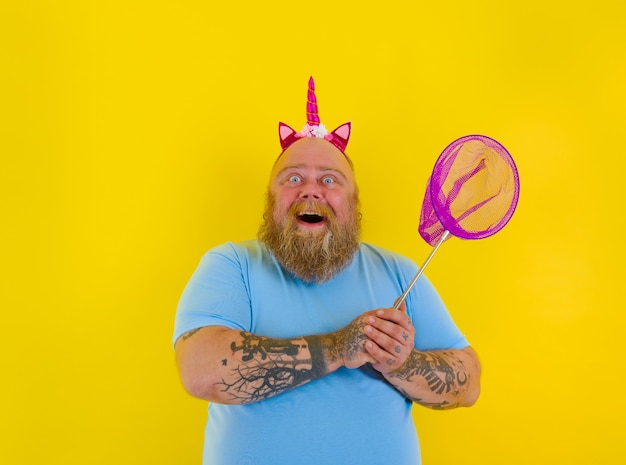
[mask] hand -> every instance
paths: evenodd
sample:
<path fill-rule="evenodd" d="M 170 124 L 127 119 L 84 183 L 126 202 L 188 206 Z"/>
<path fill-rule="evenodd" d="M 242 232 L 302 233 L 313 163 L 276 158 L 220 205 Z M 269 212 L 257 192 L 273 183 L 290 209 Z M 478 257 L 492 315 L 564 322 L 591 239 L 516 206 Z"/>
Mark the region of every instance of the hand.
<path fill-rule="evenodd" d="M 365 314 L 364 334 L 368 337 L 364 345 L 366 351 L 373 360 L 372 367 L 384 374 L 395 371 L 402 366 L 414 348 L 414 340 L 415 330 L 406 312 L 406 305 L 404 301 L 397 311 L 392 308 L 375 310 Z"/>
<path fill-rule="evenodd" d="M 357 317 L 348 325 L 334 333 L 331 333 L 329 350 L 332 355 L 330 359 L 339 360 L 342 365 L 348 368 L 358 368 L 367 363 L 374 363 L 376 362 L 365 349 L 365 344 L 369 339 L 365 332 L 366 322 L 373 312 L 367 312 Z"/>

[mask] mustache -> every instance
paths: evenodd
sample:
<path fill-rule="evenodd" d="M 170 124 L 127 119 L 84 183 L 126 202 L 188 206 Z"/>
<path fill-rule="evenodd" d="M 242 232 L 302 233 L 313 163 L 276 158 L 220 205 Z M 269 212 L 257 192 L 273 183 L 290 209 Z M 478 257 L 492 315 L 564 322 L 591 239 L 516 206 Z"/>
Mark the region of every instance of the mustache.
<path fill-rule="evenodd" d="M 334 212 L 328 205 L 314 202 L 306 201 L 304 202 L 296 202 L 290 207 L 288 212 L 290 217 L 314 216 L 318 216 L 322 218 L 332 220 L 336 218 Z"/>
<path fill-rule="evenodd" d="M 316 214 L 322 216 L 328 216 L 335 215 L 331 208 L 324 204 L 308 201 L 310 202 L 297 202 L 292 205 L 289 210 L 290 213 L 298 214 L 302 214 L 309 213 Z"/>

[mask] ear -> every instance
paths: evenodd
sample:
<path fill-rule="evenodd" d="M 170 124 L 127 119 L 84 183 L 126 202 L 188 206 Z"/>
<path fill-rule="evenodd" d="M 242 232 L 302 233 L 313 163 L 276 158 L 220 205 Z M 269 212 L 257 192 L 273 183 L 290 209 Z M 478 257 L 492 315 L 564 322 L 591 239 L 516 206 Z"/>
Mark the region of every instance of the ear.
<path fill-rule="evenodd" d="M 347 122 L 337 128 L 330 133 L 331 136 L 330 141 L 336 146 L 343 152 L 344 152 L 349 140 L 350 135 L 351 131 L 351 122 Z"/>
<path fill-rule="evenodd" d="M 296 131 L 289 126 L 279 121 L 279 137 L 281 146 L 283 150 L 284 150 L 295 141 L 296 137 Z"/>

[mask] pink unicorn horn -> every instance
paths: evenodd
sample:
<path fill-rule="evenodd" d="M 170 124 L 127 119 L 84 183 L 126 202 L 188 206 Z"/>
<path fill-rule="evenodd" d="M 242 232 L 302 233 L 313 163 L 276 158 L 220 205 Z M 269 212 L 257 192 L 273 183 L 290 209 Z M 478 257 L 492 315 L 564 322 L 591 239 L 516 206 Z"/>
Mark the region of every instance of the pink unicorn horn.
<path fill-rule="evenodd" d="M 315 92 L 315 87 L 313 77 L 311 76 L 308 83 L 307 102 L 307 124 L 310 126 L 320 126 L 320 119 L 318 115 L 318 110 Z"/>

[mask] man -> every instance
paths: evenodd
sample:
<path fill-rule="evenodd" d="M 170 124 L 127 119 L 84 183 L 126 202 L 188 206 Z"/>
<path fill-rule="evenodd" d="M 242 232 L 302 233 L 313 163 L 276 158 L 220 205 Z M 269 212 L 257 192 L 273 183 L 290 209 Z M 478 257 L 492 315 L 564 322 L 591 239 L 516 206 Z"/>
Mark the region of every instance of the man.
<path fill-rule="evenodd" d="M 308 123 L 299 134 L 280 122 L 279 133 L 283 151 L 272 169 L 267 196 L 267 207 L 258 240 L 220 245 L 207 253 L 189 282 L 178 306 L 174 342 L 181 380 L 188 393 L 210 402 L 203 461 L 206 465 L 256 464 L 261 465 L 306 464 L 413 465 L 420 462 L 419 444 L 411 415 L 412 401 L 437 410 L 472 405 L 478 397 L 480 368 L 476 355 L 454 323 L 431 284 L 423 275 L 398 310 L 390 308 L 418 269 L 409 259 L 360 241 L 359 194 L 352 165 L 345 152 L 351 130 L 348 122 L 329 134 L 319 122 L 312 78 L 309 83 Z"/>

